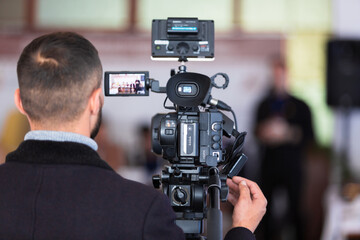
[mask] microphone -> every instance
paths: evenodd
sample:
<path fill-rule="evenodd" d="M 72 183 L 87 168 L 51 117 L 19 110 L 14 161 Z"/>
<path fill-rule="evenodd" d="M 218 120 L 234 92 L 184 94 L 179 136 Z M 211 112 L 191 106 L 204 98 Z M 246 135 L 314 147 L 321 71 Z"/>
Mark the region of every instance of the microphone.
<path fill-rule="evenodd" d="M 213 98 L 212 99 L 211 95 L 208 103 L 209 104 L 218 108 L 222 110 L 229 111 L 231 111 L 232 110 L 230 106 L 227 105 L 227 104 L 220 100 Z"/>

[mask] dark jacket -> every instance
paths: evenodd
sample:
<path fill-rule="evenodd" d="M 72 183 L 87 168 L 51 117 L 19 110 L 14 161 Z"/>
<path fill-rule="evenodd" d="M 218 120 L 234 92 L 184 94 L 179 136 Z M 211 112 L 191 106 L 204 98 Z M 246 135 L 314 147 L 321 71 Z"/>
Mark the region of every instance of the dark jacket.
<path fill-rule="evenodd" d="M 183 231 L 174 224 L 175 216 L 165 195 L 149 187 L 123 178 L 111 169 L 99 156 L 96 152 L 86 145 L 69 142 L 60 142 L 27 140 L 22 143 L 17 150 L 9 154 L 6 159 L 6 163 L 0 166 L 0 239 L 133 239 L 184 239 Z M 247 229 L 235 228 L 228 235 L 232 240 L 231 234 L 239 236 L 243 234 L 253 236 Z"/>

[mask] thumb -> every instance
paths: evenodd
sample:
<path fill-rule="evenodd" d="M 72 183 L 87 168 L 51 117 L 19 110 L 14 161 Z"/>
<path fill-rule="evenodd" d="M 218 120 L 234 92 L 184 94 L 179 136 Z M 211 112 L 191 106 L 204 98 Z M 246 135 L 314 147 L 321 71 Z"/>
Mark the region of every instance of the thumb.
<path fill-rule="evenodd" d="M 242 180 L 238 186 L 239 186 L 239 190 L 240 194 L 239 199 L 243 201 L 251 201 L 251 197 L 250 190 L 246 182 L 247 181 Z"/>

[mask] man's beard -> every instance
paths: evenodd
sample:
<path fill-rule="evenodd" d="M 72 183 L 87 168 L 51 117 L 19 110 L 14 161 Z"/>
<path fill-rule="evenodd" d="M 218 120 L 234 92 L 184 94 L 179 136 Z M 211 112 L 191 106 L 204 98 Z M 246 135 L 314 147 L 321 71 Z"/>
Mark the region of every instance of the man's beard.
<path fill-rule="evenodd" d="M 101 125 L 102 117 L 102 109 L 99 110 L 99 111 L 97 120 L 95 125 L 91 132 L 90 138 L 94 139 L 98 133 Z"/>

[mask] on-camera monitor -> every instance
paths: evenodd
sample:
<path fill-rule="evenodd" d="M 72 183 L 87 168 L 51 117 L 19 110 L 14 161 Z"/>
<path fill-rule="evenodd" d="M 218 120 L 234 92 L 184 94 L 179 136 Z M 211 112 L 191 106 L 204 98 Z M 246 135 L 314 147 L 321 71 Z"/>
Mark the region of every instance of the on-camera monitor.
<path fill-rule="evenodd" d="M 197 18 L 169 18 L 167 19 L 154 19 L 152 22 L 152 57 L 155 61 L 157 59 L 183 61 L 192 60 L 204 61 L 207 60 L 214 60 L 214 20 L 200 20 Z"/>
<path fill-rule="evenodd" d="M 122 71 L 120 72 L 105 72 L 105 78 L 104 82 L 105 86 L 105 95 L 108 96 L 148 96 L 149 94 L 148 90 L 146 87 L 146 81 L 148 77 L 149 73 L 145 71 L 143 72 L 136 72 Z"/>

